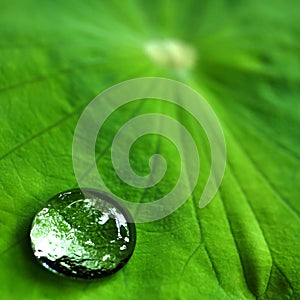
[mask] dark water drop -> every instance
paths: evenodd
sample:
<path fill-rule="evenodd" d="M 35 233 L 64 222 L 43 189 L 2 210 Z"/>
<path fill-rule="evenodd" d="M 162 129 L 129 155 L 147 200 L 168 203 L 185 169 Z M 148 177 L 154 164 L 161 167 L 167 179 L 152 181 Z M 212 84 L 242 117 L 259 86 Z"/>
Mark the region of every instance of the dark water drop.
<path fill-rule="evenodd" d="M 84 189 L 84 193 L 79 189 L 74 189 L 59 194 L 53 197 L 39 213 L 34 218 L 30 234 L 32 248 L 35 256 L 42 265 L 51 271 L 58 274 L 81 279 L 93 279 L 100 278 L 115 272 L 124 266 L 130 258 L 135 248 L 136 235 L 135 226 L 129 213 L 116 202 L 107 196 L 97 191 L 89 189 Z"/>

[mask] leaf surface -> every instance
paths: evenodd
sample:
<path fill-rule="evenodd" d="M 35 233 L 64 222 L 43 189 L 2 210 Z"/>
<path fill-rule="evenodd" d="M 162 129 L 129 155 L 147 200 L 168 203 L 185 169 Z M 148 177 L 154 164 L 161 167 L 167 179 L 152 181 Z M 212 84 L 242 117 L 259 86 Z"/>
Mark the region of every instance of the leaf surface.
<path fill-rule="evenodd" d="M 300 82 L 298 2 L 293 0 L 290 5 L 277 1 L 258 2 L 198 1 L 173 2 L 169 1 L 88 1 L 43 2 L 26 0 L 18 3 L 3 0 L 0 16 L 0 117 L 1 123 L 0 146 L 0 230 L 0 288 L 3 299 L 79 299 L 300 299 L 300 206 L 299 202 L 300 162 L 299 102 Z M 175 118 L 188 128 L 198 146 L 201 163 L 201 172 L 195 192 L 182 207 L 164 219 L 150 223 L 137 225 L 137 245 L 134 255 L 126 267 L 114 275 L 99 282 L 76 282 L 53 275 L 36 264 L 30 249 L 28 236 L 32 218 L 49 198 L 61 191 L 77 186 L 72 165 L 72 140 L 77 121 L 84 107 L 101 91 L 124 80 L 147 76 L 162 76 L 185 82 L 203 95 L 215 111 L 222 125 L 227 144 L 227 168 L 221 188 L 213 201 L 203 209 L 198 209 L 198 201 L 206 182 L 210 167 L 210 152 L 207 139 L 202 129 L 188 112 L 158 100 L 145 99 L 131 103 L 113 114 L 99 135 L 96 151 L 97 166 L 106 172 L 102 175 L 114 192 L 132 201 L 141 202 L 153 201 L 168 193 L 176 181 L 180 168 L 180 159 L 176 148 L 168 139 L 149 134 L 135 143 L 130 158 L 133 169 L 143 176 L 149 172 L 148 158 L 156 152 L 161 153 L 168 161 L 168 170 L 162 182 L 156 186 L 145 190 L 132 188 L 121 182 L 113 171 L 110 156 L 110 145 L 114 135 L 123 124 L 136 115 L 152 112 L 163 113 Z M 168 38 L 184 40 L 195 48 L 199 57 L 196 67 L 184 76 L 166 68 L 159 67 L 146 55 L 145 46 L 148 41 Z M 156 122 L 155 127 L 165 126 Z"/>

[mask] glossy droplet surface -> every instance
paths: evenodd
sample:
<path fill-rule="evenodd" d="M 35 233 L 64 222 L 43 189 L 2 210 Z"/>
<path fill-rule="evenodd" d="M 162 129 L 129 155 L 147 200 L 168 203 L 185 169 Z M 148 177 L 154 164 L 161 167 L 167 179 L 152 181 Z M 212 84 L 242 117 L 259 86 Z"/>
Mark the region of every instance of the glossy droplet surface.
<path fill-rule="evenodd" d="M 113 273 L 125 265 L 131 256 L 134 250 L 136 238 L 135 226 L 128 212 L 112 199 L 102 193 L 89 189 L 84 189 L 84 193 L 79 189 L 75 189 L 58 194 L 52 198 L 40 212 L 34 218 L 30 234 L 32 248 L 35 256 L 43 266 L 55 273 L 75 278 L 88 279 L 100 278 Z"/>

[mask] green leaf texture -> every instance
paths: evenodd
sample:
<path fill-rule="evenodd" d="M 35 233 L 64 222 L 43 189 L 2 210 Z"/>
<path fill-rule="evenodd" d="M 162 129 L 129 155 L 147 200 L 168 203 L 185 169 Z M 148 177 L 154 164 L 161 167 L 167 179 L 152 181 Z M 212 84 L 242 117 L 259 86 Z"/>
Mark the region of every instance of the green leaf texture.
<path fill-rule="evenodd" d="M 137 1 L 2 1 L 0 12 L 0 169 L 0 283 L 1 299 L 43 300 L 144 299 L 300 299 L 300 194 L 299 190 L 300 174 L 300 82 L 299 1 L 190 1 Z M 157 186 L 144 190 L 131 188 L 120 181 L 113 170 L 110 158 L 110 144 L 119 127 L 132 117 L 143 113 L 158 112 L 174 117 L 189 129 L 199 149 L 201 172 L 198 184 L 193 194 L 181 208 L 166 218 L 151 223 L 137 224 L 137 243 L 135 252 L 127 266 L 116 274 L 96 282 L 74 281 L 58 277 L 41 268 L 35 261 L 31 252 L 28 235 L 32 219 L 49 198 L 61 191 L 77 186 L 72 165 L 72 138 L 77 121 L 85 105 L 104 89 L 124 80 L 146 76 L 159 76 L 179 80 L 191 86 L 205 97 L 220 119 L 227 142 L 227 166 L 222 186 L 213 201 L 203 209 L 198 209 L 198 201 L 208 176 L 210 167 L 210 149 L 203 130 L 187 112 L 158 100 L 146 99 L 130 103 L 113 114 L 99 134 L 96 152 L 98 165 L 104 172 L 103 176 L 114 192 L 130 201 L 143 202 L 156 200 L 171 190 L 180 170 L 180 158 L 174 145 L 166 138 L 154 135 L 146 136 L 135 142 L 130 159 L 133 167 L 138 174 L 148 174 L 148 158 L 157 151 L 168 160 L 168 170 L 165 177 Z M 171 68 L 158 66 L 146 55 L 145 46 L 150 40 L 178 39 L 191 45 L 196 51 L 198 58 L 195 68 L 180 75 Z"/>

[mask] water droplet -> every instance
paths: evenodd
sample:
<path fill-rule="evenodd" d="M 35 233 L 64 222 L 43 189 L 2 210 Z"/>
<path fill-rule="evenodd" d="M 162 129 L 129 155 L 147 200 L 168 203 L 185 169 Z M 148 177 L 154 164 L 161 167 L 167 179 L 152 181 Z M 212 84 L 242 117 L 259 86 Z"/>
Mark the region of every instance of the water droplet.
<path fill-rule="evenodd" d="M 100 192 L 89 189 L 84 189 L 84 195 L 81 189 L 75 189 L 59 194 L 52 198 L 40 212 L 34 218 L 30 234 L 32 248 L 35 256 L 42 265 L 51 271 L 58 274 L 68 276 L 75 278 L 88 279 L 100 278 L 115 272 L 124 266 L 130 258 L 134 250 L 136 237 L 135 226 L 129 213 L 115 201 Z"/>

